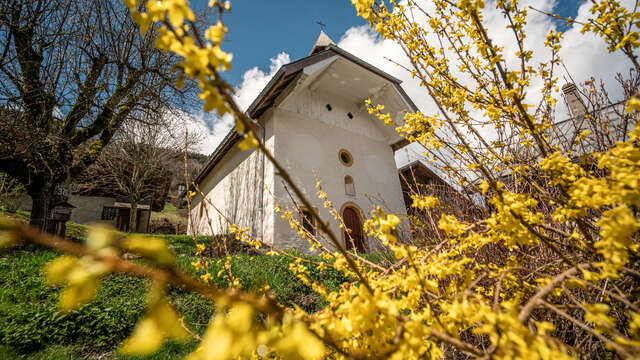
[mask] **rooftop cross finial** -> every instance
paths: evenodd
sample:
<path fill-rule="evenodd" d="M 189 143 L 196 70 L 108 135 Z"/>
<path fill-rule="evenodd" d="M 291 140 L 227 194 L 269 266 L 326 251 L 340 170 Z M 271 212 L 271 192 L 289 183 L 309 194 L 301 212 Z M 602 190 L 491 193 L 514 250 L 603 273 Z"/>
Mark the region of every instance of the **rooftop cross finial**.
<path fill-rule="evenodd" d="M 310 55 L 314 54 L 315 52 L 323 50 L 330 46 L 335 44 L 328 36 L 322 29 L 310 53 Z M 325 26 L 321 21 L 317 21 L 318 25 L 323 26 Z"/>
<path fill-rule="evenodd" d="M 316 23 L 320 26 L 321 30 L 321 31 L 325 32 L 324 31 L 326 27 L 326 26 L 321 20 L 317 20 Z"/>

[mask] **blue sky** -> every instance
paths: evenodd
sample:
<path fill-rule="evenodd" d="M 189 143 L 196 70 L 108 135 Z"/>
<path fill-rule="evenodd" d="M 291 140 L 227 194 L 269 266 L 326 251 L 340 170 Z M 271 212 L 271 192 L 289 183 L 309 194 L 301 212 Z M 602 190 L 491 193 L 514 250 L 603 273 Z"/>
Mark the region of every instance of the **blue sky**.
<path fill-rule="evenodd" d="M 404 89 L 423 112 L 435 111 L 419 85 L 406 71 L 389 61 L 406 62 L 402 50 L 390 41 L 382 41 L 376 33 L 369 30 L 365 22 L 357 16 L 350 0 L 299 1 L 283 0 L 232 0 L 232 14 L 225 14 L 224 20 L 230 31 L 223 45 L 224 50 L 233 53 L 233 69 L 222 74 L 236 90 L 236 100 L 241 108 L 246 108 L 255 98 L 282 65 L 307 56 L 321 29 L 315 21 L 322 21 L 326 26 L 325 31 L 339 46 L 384 71 L 402 80 Z M 564 65 L 558 74 L 561 83 L 572 81 L 581 83 L 593 76 L 604 80 L 608 87 L 614 84 L 615 73 L 628 71 L 628 63 L 621 54 L 607 54 L 604 42 L 595 36 L 584 36 L 580 31 L 580 27 L 568 28 L 565 21 L 553 19 L 529 9 L 526 46 L 537 55 L 536 61 L 547 61 L 548 51 L 543 46 L 548 32 L 553 28 L 563 31 L 561 57 Z M 231 116 L 220 118 L 214 113 L 195 112 L 190 115 L 194 118 L 194 131 L 204 134 L 201 152 L 209 154 L 234 125 Z M 529 4 L 564 17 L 578 18 L 584 21 L 588 14 L 589 4 L 583 0 L 523 0 L 523 8 Z M 499 31 L 505 31 L 506 24 L 500 11 L 488 5 L 484 10 L 490 33 L 499 37 Z M 205 7 L 209 0 L 191 0 L 195 8 Z M 620 95 L 617 86 L 610 89 L 614 98 Z M 625 6 L 633 6 L 633 0 L 621 0 Z M 507 47 L 508 51 L 515 51 L 508 42 L 500 44 Z"/>
<path fill-rule="evenodd" d="M 365 24 L 364 20 L 357 16 L 354 8 L 349 0 L 323 0 L 319 1 L 299 0 L 232 0 L 232 14 L 225 14 L 224 21 L 231 30 L 222 48 L 234 54 L 232 70 L 224 74 L 227 80 L 236 87 L 240 82 L 245 71 L 257 66 L 263 69 L 268 67 L 271 59 L 281 52 L 289 54 L 292 61 L 307 56 L 321 28 L 315 21 L 322 21 L 326 26 L 325 31 L 334 41 L 338 42 L 347 29 Z M 556 0 L 555 10 L 559 15 L 575 17 L 578 7 L 584 0 Z M 192 0 L 195 6 L 205 6 L 208 0 Z M 559 22 L 559 26 L 566 27 L 563 22 Z"/>

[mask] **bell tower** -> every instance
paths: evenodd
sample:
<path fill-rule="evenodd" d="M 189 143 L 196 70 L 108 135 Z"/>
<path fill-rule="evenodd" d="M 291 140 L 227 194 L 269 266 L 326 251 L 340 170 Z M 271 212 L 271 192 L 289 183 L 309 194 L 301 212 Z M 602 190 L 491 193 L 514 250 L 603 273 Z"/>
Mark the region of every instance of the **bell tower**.
<path fill-rule="evenodd" d="M 333 41 L 325 32 L 321 30 L 319 35 L 309 55 L 312 55 L 327 48 L 330 45 L 336 45 Z"/>

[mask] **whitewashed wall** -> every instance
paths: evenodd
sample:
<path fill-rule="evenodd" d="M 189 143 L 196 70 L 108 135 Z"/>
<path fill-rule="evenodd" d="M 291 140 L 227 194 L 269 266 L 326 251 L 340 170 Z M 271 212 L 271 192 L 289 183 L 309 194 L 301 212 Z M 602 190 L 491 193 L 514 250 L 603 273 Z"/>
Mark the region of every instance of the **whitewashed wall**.
<path fill-rule="evenodd" d="M 377 120 L 371 119 L 368 114 L 357 106 L 344 101 L 340 96 L 312 91 L 307 88 L 289 96 L 274 112 L 275 154 L 292 175 L 295 182 L 318 210 L 324 219 L 331 219 L 330 215 L 316 195 L 314 168 L 319 177 L 325 192 L 338 210 L 347 202 L 356 204 L 367 217 L 373 208 L 372 199 L 376 203 L 398 213 L 405 212 L 400 184 L 393 152 L 380 127 L 384 126 Z M 275 245 L 281 248 L 295 247 L 305 252 L 308 248 L 290 228 L 286 223 L 277 218 L 275 226 Z M 291 203 L 280 178 L 276 177 L 275 194 L 281 203 Z M 347 149 L 353 157 L 353 166 L 345 167 L 338 159 L 339 149 Z M 356 196 L 345 195 L 344 177 L 349 174 L 354 180 Z M 337 222 L 332 219 L 331 228 L 339 239 L 343 241 L 342 232 Z M 348 119 L 347 112 L 353 113 L 353 119 Z M 332 110 L 328 111 L 325 104 L 331 104 Z"/>
<path fill-rule="evenodd" d="M 323 187 L 336 209 L 341 210 L 345 204 L 353 204 L 361 213 L 363 219 L 369 216 L 374 204 L 382 206 L 388 212 L 405 213 L 403 198 L 393 151 L 390 144 L 400 139 L 396 133 L 368 114 L 359 100 L 362 89 L 352 90 L 353 94 L 344 94 L 344 90 L 325 79 L 320 79 L 315 86 L 310 86 L 317 77 L 311 76 L 298 85 L 292 85 L 295 89 L 279 101 L 261 117 L 260 122 L 265 124 L 266 132 L 265 142 L 268 147 L 287 170 L 293 179 L 323 218 L 330 221 L 331 228 L 344 245 L 343 232 L 316 195 L 314 170 L 318 175 Z M 274 211 L 275 201 L 293 210 L 293 203 L 280 178 L 268 161 L 262 164 L 262 156 L 252 151 L 241 151 L 234 147 L 199 186 L 218 209 L 238 225 L 253 228 L 253 234 L 281 249 L 296 248 L 307 253 L 309 246 Z M 206 216 L 200 217 L 200 199 L 198 195 L 194 200 L 192 214 L 199 234 L 221 234 L 227 232 L 228 225 L 212 206 L 206 205 L 211 219 L 211 226 L 206 220 Z M 398 103 L 397 94 L 390 91 L 378 93 L 378 102 L 388 104 Z M 339 162 L 338 153 L 342 149 L 349 151 L 353 158 L 353 164 L 348 167 Z M 354 179 L 356 196 L 346 195 L 344 179 L 347 174 Z M 263 167 L 266 188 L 261 180 Z M 369 249 L 375 249 L 377 245 L 369 242 Z M 332 106 L 331 112 L 326 109 L 327 103 Z M 348 113 L 354 115 L 351 120 Z"/>
<path fill-rule="evenodd" d="M 254 150 L 241 151 L 235 145 L 205 178 L 200 185 L 200 190 L 206 195 L 207 201 L 203 201 L 199 194 L 193 198 L 191 214 L 197 234 L 201 235 L 222 234 L 228 233 L 229 224 L 226 219 L 241 227 L 250 229 L 253 236 L 262 237 L 265 242 L 271 243 L 273 239 L 273 206 L 263 200 L 268 198 L 263 191 L 263 157 Z M 266 120 L 266 133 L 265 140 L 268 146 L 273 147 L 274 140 L 271 124 Z M 264 164 L 264 177 L 272 179 L 273 168 L 268 164 Z M 191 224 L 189 224 L 189 233 L 191 233 Z M 267 114 L 262 118 L 267 119 L 269 115 Z M 271 175 L 266 173 L 270 171 Z"/>

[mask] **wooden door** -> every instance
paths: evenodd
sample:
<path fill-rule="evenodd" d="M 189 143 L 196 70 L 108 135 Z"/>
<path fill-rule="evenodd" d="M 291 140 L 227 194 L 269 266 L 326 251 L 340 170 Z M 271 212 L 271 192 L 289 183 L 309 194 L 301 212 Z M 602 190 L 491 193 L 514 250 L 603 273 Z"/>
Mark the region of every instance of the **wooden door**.
<path fill-rule="evenodd" d="M 365 250 L 363 240 L 362 231 L 362 227 L 360 219 L 355 209 L 348 207 L 343 210 L 343 220 L 347 229 L 351 230 L 349 235 L 345 229 L 344 233 L 344 237 L 346 245 L 346 249 L 349 250 L 354 249 L 358 252 L 364 252 Z"/>
<path fill-rule="evenodd" d="M 128 232 L 129 230 L 129 225 L 130 209 L 124 208 L 119 208 L 117 217 L 116 226 L 118 230 L 124 232 Z"/>

